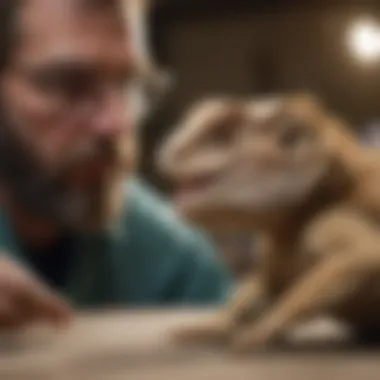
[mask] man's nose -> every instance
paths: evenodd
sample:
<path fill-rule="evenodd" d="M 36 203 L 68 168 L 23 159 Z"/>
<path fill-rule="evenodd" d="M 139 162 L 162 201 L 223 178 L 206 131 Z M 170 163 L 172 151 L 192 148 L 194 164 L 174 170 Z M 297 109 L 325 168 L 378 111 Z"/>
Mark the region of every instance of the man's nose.
<path fill-rule="evenodd" d="M 131 107 L 124 95 L 117 92 L 110 91 L 102 97 L 94 113 L 93 124 L 94 133 L 100 136 L 108 137 L 117 136 L 121 134 L 125 134 L 130 132 L 132 128 L 132 122 Z"/>

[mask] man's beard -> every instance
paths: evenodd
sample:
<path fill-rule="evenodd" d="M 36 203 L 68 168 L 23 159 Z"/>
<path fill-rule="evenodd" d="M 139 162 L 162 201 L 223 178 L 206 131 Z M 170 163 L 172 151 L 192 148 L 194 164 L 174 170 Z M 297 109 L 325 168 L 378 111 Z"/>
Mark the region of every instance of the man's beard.
<path fill-rule="evenodd" d="M 123 200 L 123 183 L 125 178 L 124 165 L 113 164 L 106 176 L 92 186 L 88 186 L 84 189 L 69 189 L 65 172 L 69 172 L 70 164 L 65 170 L 61 169 L 58 174 L 52 176 L 48 174 L 47 170 L 40 165 L 32 150 L 17 134 L 12 124 L 4 117 L 4 113 L 0 113 L 0 180 L 2 186 L 21 210 L 42 220 L 46 220 L 59 228 L 68 229 L 76 231 L 89 231 L 93 232 L 108 227 L 117 217 L 121 211 Z M 91 161 L 105 159 L 98 153 L 103 151 L 99 149 L 92 152 Z M 73 159 L 70 167 L 75 168 L 75 160 Z M 87 162 L 83 159 L 77 163 Z"/>

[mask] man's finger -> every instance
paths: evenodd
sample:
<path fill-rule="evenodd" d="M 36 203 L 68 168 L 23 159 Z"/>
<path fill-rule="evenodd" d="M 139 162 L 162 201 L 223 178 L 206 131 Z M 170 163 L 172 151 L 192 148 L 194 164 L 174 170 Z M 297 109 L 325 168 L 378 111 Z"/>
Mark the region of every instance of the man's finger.
<path fill-rule="evenodd" d="M 10 329 L 15 328 L 23 324 L 25 320 L 25 316 L 23 312 L 17 305 L 12 298 L 2 297 L 0 300 L 0 328 L 5 328 Z"/>
<path fill-rule="evenodd" d="M 27 300 L 25 300 L 28 306 L 30 311 L 33 315 L 35 319 L 40 319 L 45 320 L 52 323 L 65 326 L 70 322 L 71 318 L 71 310 L 68 304 L 63 300 L 53 293 L 51 290 L 39 285 L 36 285 L 28 289 Z"/>

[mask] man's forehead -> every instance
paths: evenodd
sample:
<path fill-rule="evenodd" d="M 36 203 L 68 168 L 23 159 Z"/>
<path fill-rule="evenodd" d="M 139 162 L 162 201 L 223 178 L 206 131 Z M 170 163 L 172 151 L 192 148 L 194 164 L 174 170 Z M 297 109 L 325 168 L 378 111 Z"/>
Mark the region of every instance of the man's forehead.
<path fill-rule="evenodd" d="M 108 3 L 104 0 L 103 1 L 97 0 L 27 0 L 21 3 L 21 13 L 24 17 L 23 22 L 31 26 L 34 31 L 38 25 L 43 28 L 49 26 L 51 29 L 53 25 L 61 26 L 69 20 L 74 23 L 79 19 L 83 21 L 90 18 L 101 15 L 107 16 L 108 19 L 112 18 L 112 22 L 114 25 L 113 31 L 122 25 L 115 20 L 122 21 L 124 17 L 123 12 L 129 0 L 109 0 L 109 6 L 103 5 Z"/>
<path fill-rule="evenodd" d="M 108 12 L 94 6 L 79 6 L 80 0 L 30 0 L 21 8 L 19 22 L 21 37 L 21 51 L 31 59 L 42 59 L 47 56 L 53 59 L 70 55 L 75 55 L 78 59 L 97 55 L 104 56 L 113 56 L 125 59 L 130 51 L 132 43 L 126 19 L 121 12 L 112 11 Z"/>

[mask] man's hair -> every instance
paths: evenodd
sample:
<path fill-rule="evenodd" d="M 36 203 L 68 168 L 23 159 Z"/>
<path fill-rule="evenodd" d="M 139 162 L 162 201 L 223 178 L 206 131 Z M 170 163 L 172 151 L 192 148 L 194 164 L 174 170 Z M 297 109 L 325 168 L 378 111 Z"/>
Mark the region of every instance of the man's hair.
<path fill-rule="evenodd" d="M 17 14 L 22 1 L 23 0 L 0 0 L 0 74 L 8 63 L 17 35 Z M 96 8 L 100 10 L 108 8 L 114 8 L 119 3 L 118 1 L 102 0 L 81 0 L 77 3 L 83 6 Z"/>
<path fill-rule="evenodd" d="M 14 42 L 16 35 L 16 14 L 18 9 L 20 5 L 20 0 L 0 0 L 0 72 L 2 71 L 8 62 Z"/>

